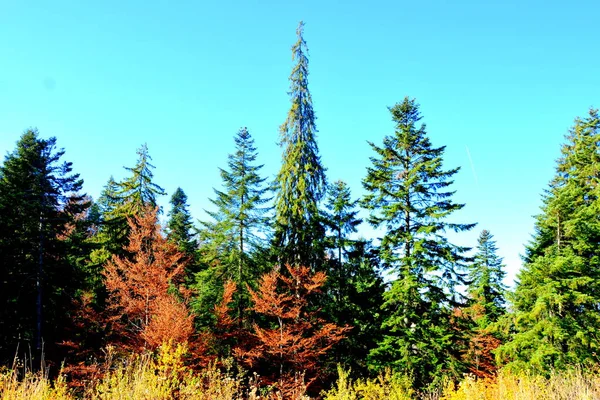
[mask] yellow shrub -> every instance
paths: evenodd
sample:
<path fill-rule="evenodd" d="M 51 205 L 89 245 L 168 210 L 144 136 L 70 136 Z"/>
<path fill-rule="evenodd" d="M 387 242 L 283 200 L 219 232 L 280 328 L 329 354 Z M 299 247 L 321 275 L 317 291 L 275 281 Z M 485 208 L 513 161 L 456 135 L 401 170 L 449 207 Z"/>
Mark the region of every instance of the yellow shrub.
<path fill-rule="evenodd" d="M 0 371 L 0 400 L 69 400 L 74 399 L 67 386 L 62 375 L 52 383 L 43 373 L 32 374 L 28 373 L 20 380 L 15 370 L 5 370 Z"/>
<path fill-rule="evenodd" d="M 443 400 L 591 400 L 600 398 L 600 379 L 597 374 L 585 374 L 580 371 L 567 372 L 552 374 L 549 378 L 525 373 L 515 374 L 507 372 L 501 372 L 495 380 L 485 379 L 477 380 L 472 377 L 465 378 L 457 387 L 447 387 L 444 391 Z"/>
<path fill-rule="evenodd" d="M 388 370 L 375 379 L 359 380 L 353 382 L 349 377 L 349 373 L 338 367 L 338 380 L 333 388 L 325 394 L 324 400 L 379 400 L 383 399 L 396 400 L 410 400 L 414 394 L 411 388 L 411 380 L 404 376 L 394 375 Z"/>

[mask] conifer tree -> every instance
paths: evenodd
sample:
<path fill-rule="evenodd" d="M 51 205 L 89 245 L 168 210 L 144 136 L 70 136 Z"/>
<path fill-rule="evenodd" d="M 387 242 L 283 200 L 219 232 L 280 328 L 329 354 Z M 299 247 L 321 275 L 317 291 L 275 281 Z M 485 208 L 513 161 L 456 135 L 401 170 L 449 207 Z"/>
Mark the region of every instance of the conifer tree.
<path fill-rule="evenodd" d="M 385 291 L 385 283 L 378 270 L 380 264 L 377 250 L 370 241 L 360 239 L 351 241 L 345 249 L 345 258 L 340 266 L 335 259 L 331 261 L 336 265 L 330 269 L 331 273 L 327 280 L 325 289 L 329 296 L 323 306 L 323 310 L 330 320 L 340 326 L 347 326 L 351 328 L 344 339 L 335 345 L 330 353 L 333 366 L 341 364 L 346 369 L 351 370 L 354 374 L 366 376 L 369 374 L 367 360 L 368 356 L 382 338 L 381 333 L 381 327 L 383 315 L 380 308 L 383 303 L 383 295 Z M 329 366 L 323 365 L 324 370 Z"/>
<path fill-rule="evenodd" d="M 343 264 L 343 257 L 346 246 L 350 245 L 352 242 L 347 235 L 357 232 L 357 228 L 363 221 L 357 217 L 358 211 L 356 208 L 359 200 L 352 200 L 350 190 L 348 186 L 344 181 L 338 180 L 328 188 L 326 202 L 325 223 L 332 233 L 328 238 L 328 247 L 336 250 L 338 263 Z"/>
<path fill-rule="evenodd" d="M 449 190 L 453 177 L 459 169 L 444 170 L 442 166 L 444 147 L 433 148 L 426 134 L 425 124 L 419 124 L 421 117 L 418 104 L 412 99 L 406 98 L 389 109 L 396 127 L 394 134 L 384 138 L 382 147 L 369 143 L 376 153 L 363 184 L 367 192 L 363 200 L 364 207 L 370 211 L 369 221 L 375 228 L 385 228 L 379 249 L 382 263 L 395 277 L 385 294 L 384 311 L 384 338 L 370 356 L 371 363 L 376 368 L 388 366 L 395 370 L 412 376 L 417 387 L 426 385 L 446 374 L 459 376 L 463 369 L 457 354 L 460 349 L 460 335 L 453 320 L 453 309 L 460 304 L 454 287 L 461 282 L 465 263 L 469 259 L 463 254 L 467 249 L 450 243 L 446 235 L 447 231 L 461 232 L 472 228 L 475 224 L 461 224 L 448 222 L 447 217 L 464 206 L 452 201 L 453 192 Z"/>
<path fill-rule="evenodd" d="M 505 275 L 502 258 L 497 255 L 497 248 L 492 234 L 487 230 L 482 230 L 478 239 L 477 253 L 475 254 L 474 261 L 469 267 L 469 284 L 467 290 L 469 298 L 469 306 L 463 310 L 472 323 L 469 350 L 466 354 L 466 361 L 469 366 L 470 372 L 479 377 L 490 377 L 494 375 L 497 369 L 493 352 L 501 343 L 500 333 L 495 325 L 505 312 L 505 298 L 506 288 L 503 282 Z"/>
<path fill-rule="evenodd" d="M 342 297 L 345 295 L 346 284 L 350 278 L 351 272 L 345 269 L 344 257 L 345 249 L 353 243 L 347 235 L 357 232 L 357 226 L 363 221 L 357 218 L 358 212 L 355 208 L 359 200 L 352 201 L 350 190 L 345 182 L 341 181 L 337 181 L 328 188 L 325 208 L 327 210 L 323 212 L 323 219 L 324 225 L 328 227 L 331 233 L 326 239 L 326 247 L 334 251 L 336 259 L 329 259 L 327 263 L 330 268 L 328 268 L 329 277 L 327 285 L 327 292 L 333 297 L 332 300 L 335 305 L 332 305 L 334 309 L 341 306 Z"/>
<path fill-rule="evenodd" d="M 469 266 L 469 280 L 468 293 L 473 303 L 473 306 L 477 308 L 476 317 L 476 322 L 481 328 L 485 328 L 491 323 L 497 322 L 500 317 L 505 313 L 505 296 L 506 288 L 503 282 L 505 276 L 504 267 L 502 263 L 502 258 L 497 255 L 497 248 L 492 234 L 487 230 L 483 230 L 480 234 L 478 241 L 477 252 L 474 258 L 474 262 Z"/>
<path fill-rule="evenodd" d="M 114 212 L 119 215 L 130 216 L 139 215 L 145 211 L 148 207 L 154 209 L 157 205 L 157 196 L 166 194 L 163 188 L 153 182 L 153 173 L 152 171 L 155 167 L 151 163 L 152 158 L 149 154 L 147 145 L 143 144 L 137 151 L 138 156 L 138 160 L 134 168 L 126 167 L 124 168 L 132 174 L 128 178 L 117 184 L 118 190 L 115 195 L 120 201 Z"/>
<path fill-rule="evenodd" d="M 57 341 L 68 318 L 65 311 L 69 309 L 70 302 L 80 284 L 80 273 L 72 262 L 68 238 L 76 217 L 85 211 L 90 204 L 80 192 L 83 183 L 78 174 L 72 173 L 72 163 L 61 160 L 65 151 L 56 147 L 56 138 L 42 139 L 36 130 L 28 130 L 21 137 L 14 151 L 7 155 L 0 169 L 0 266 L 0 352 L 4 356 L 13 357 L 20 341 L 20 350 L 33 349 L 38 358 L 44 341 L 47 355 L 51 356 L 53 342 Z"/>
<path fill-rule="evenodd" d="M 324 228 L 320 218 L 318 205 L 324 194 L 326 186 L 325 168 L 322 166 L 316 139 L 317 132 L 311 94 L 308 88 L 308 62 L 306 42 L 303 37 L 303 25 L 302 21 L 297 28 L 297 41 L 292 48 L 292 58 L 295 62 L 290 78 L 290 94 L 292 104 L 285 122 L 280 128 L 281 138 L 280 144 L 283 148 L 283 163 L 277 177 L 276 209 L 274 245 L 279 265 L 288 263 L 316 268 L 323 258 L 323 241 L 325 234 Z"/>
<path fill-rule="evenodd" d="M 351 240 L 349 235 L 356 232 L 362 221 L 358 216 L 358 200 L 352 200 L 350 189 L 345 182 L 338 180 L 328 187 L 323 220 L 328 229 L 326 245 L 332 252 L 326 263 L 328 272 L 328 277 L 324 290 L 327 296 L 322 307 L 326 315 L 339 326 L 349 325 L 351 329 L 344 340 L 334 346 L 331 352 L 333 364 L 342 364 L 357 374 L 367 374 L 366 359 L 369 351 L 373 349 L 380 338 L 381 313 L 379 307 L 383 301 L 384 283 L 377 270 L 379 262 L 376 252 L 367 240 Z"/>
<path fill-rule="evenodd" d="M 104 228 L 100 230 L 103 234 L 98 239 L 102 244 L 102 250 L 98 256 L 98 262 L 104 262 L 113 254 L 123 255 L 128 241 L 129 227 L 127 219 L 140 214 L 145 210 L 157 207 L 157 196 L 165 195 L 164 190 L 154 182 L 152 169 L 156 168 L 152 165 L 147 145 L 145 144 L 137 150 L 138 159 L 134 167 L 123 167 L 132 174 L 121 182 L 115 182 L 111 176 L 99 200 L 102 213 L 102 221 Z"/>
<path fill-rule="evenodd" d="M 557 162 L 556 174 L 545 195 L 541 214 L 537 216 L 534 238 L 526 250 L 525 263 L 518 277 L 518 281 L 513 300 L 514 313 L 511 317 L 514 333 L 510 341 L 500 348 L 499 357 L 501 362 L 509 361 L 509 367 L 519 369 L 523 368 L 545 373 L 552 369 L 561 369 L 576 365 L 597 365 L 600 361 L 600 341 L 596 334 L 600 328 L 600 315 L 597 308 L 600 303 L 600 204 L 600 118 L 597 110 L 591 109 L 585 118 L 577 118 L 561 150 L 561 157 Z"/>
<path fill-rule="evenodd" d="M 237 312 L 237 321 L 244 322 L 243 313 L 248 304 L 248 294 L 245 288 L 246 283 L 253 287 L 261 274 L 264 263 L 260 259 L 264 254 L 269 234 L 269 212 L 266 179 L 260 176 L 261 165 L 256 165 L 257 151 L 254 142 L 247 128 L 241 128 L 235 137 L 235 153 L 228 155 L 228 169 L 220 169 L 224 191 L 215 190 L 216 198 L 211 200 L 218 210 L 206 212 L 212 217 L 212 221 L 202 222 L 203 227 L 199 232 L 201 261 L 208 267 L 199 273 L 197 287 L 199 294 L 199 303 L 203 304 L 201 314 L 212 317 L 214 305 L 221 297 L 221 290 L 226 280 L 232 280 L 240 289 L 236 292 L 234 301 Z"/>
<path fill-rule="evenodd" d="M 192 232 L 193 228 L 192 218 L 188 209 L 187 196 L 181 188 L 177 188 L 170 200 L 171 208 L 168 215 L 169 219 L 167 223 L 167 236 L 168 240 L 177 245 L 182 252 L 192 259 L 195 258 L 195 254 L 197 249 L 198 244 Z"/>
<path fill-rule="evenodd" d="M 100 214 L 101 222 L 103 222 L 102 216 L 110 215 L 119 204 L 120 200 L 117 195 L 118 189 L 119 191 L 118 185 L 113 176 L 111 175 L 109 179 L 105 185 L 96 203 L 99 209 Z"/>
<path fill-rule="evenodd" d="M 121 200 L 117 197 L 118 188 L 118 184 L 111 175 L 109 179 L 103 188 L 97 201 L 93 203 L 94 218 L 97 225 L 97 231 L 95 236 L 92 240 L 96 243 L 98 248 L 93 252 L 91 265 L 102 265 L 113 254 L 120 252 L 122 244 L 121 235 L 122 237 L 122 220 L 114 217 L 116 208 L 121 204 Z"/>

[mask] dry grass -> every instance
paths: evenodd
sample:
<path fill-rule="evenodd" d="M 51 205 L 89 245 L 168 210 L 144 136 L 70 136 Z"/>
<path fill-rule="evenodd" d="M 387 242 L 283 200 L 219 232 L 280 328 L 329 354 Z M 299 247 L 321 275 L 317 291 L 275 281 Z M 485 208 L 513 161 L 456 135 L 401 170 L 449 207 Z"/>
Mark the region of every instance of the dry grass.
<path fill-rule="evenodd" d="M 497 399 L 510 400 L 591 400 L 600 399 L 600 374 L 594 373 L 583 373 L 580 369 L 569 372 L 551 374 L 549 378 L 527 374 L 520 374 L 500 373 L 496 379 L 477 380 L 469 377 L 462 381 L 456 388 L 452 387 L 447 387 L 442 400 L 493 400 Z"/>
<path fill-rule="evenodd" d="M 290 398 L 285 398 L 275 389 L 268 391 L 256 386 L 256 378 L 248 380 L 239 375 L 228 372 L 213 365 L 197 374 L 184 365 L 185 347 L 164 345 L 156 355 L 143 355 L 120 361 L 109 360 L 98 379 L 87 382 L 83 389 L 76 392 L 69 388 L 63 376 L 51 382 L 44 373 L 20 375 L 16 370 L 0 369 L 0 400 L 73 400 L 79 398 L 94 400 L 114 400 L 129 399 L 152 400 L 170 399 L 193 400 L 300 400 L 309 399 L 301 392 Z M 322 394 L 323 400 L 407 400 L 411 399 L 450 400 L 585 400 L 600 399 L 600 374 L 577 371 L 553 374 L 548 378 L 525 374 L 500 373 L 496 379 L 476 379 L 468 376 L 458 385 L 449 384 L 438 393 L 418 394 L 411 389 L 409 378 L 396 376 L 388 372 L 375 379 L 351 381 L 348 373 L 340 369 L 338 381 L 331 390 Z"/>

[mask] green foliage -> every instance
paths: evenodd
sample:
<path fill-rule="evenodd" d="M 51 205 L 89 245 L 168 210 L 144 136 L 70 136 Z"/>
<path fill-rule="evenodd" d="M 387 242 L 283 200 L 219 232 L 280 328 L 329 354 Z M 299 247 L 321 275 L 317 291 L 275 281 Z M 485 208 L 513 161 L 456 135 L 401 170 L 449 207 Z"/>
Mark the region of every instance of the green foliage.
<path fill-rule="evenodd" d="M 234 298 L 234 306 L 241 322 L 244 315 L 244 310 L 249 304 L 249 297 L 245 284 L 255 287 L 255 283 L 262 272 L 265 265 L 264 261 L 269 235 L 269 215 L 270 209 L 266 204 L 271 200 L 267 196 L 266 178 L 259 176 L 263 166 L 255 164 L 258 154 L 252 137 L 246 128 L 241 128 L 235 137 L 235 153 L 228 155 L 228 169 L 220 169 L 224 191 L 215 190 L 216 198 L 211 200 L 218 210 L 206 212 L 212 217 L 212 221 L 202 223 L 203 227 L 200 231 L 200 257 L 205 269 L 197 274 L 196 288 L 199 295 L 196 304 L 196 311 L 212 320 L 214 306 L 220 300 L 224 283 L 228 280 L 236 281 L 238 289 Z"/>
<path fill-rule="evenodd" d="M 138 156 L 138 160 L 134 168 L 126 167 L 124 168 L 132 174 L 128 178 L 117 184 L 118 191 L 115 194 L 119 202 L 118 206 L 115 208 L 114 213 L 127 216 L 140 215 L 149 207 L 153 209 L 157 207 L 156 197 L 166 194 L 162 188 L 152 181 L 154 165 L 150 164 L 152 159 L 149 154 L 147 145 L 143 144 L 137 151 Z"/>
<path fill-rule="evenodd" d="M 380 306 L 383 301 L 384 283 L 377 270 L 379 263 L 376 251 L 368 240 L 351 240 L 349 235 L 356 232 L 362 220 L 358 218 L 357 200 L 353 201 L 349 187 L 342 181 L 337 181 L 328 188 L 323 220 L 329 231 L 326 240 L 326 248 L 331 249 L 332 253 L 326 264 L 328 277 L 325 288 L 326 296 L 322 307 L 329 318 L 339 326 L 351 326 L 352 330 L 346 334 L 346 338 L 335 346 L 332 351 L 333 361 L 341 364 L 359 374 L 363 375 L 367 373 L 366 357 L 375 346 L 380 338 L 381 315 Z"/>
<path fill-rule="evenodd" d="M 469 266 L 469 282 L 468 291 L 471 301 L 471 307 L 475 321 L 480 328 L 485 329 L 488 325 L 497 321 L 505 312 L 505 296 L 506 288 L 503 282 L 505 276 L 504 267 L 502 263 L 502 258 L 496 254 L 497 250 L 493 236 L 488 230 L 483 230 L 480 234 L 478 241 L 477 252 L 474 258 L 474 262 Z"/>
<path fill-rule="evenodd" d="M 286 120 L 280 128 L 281 136 L 280 144 L 283 148 L 283 162 L 276 181 L 277 185 L 274 246 L 278 263 L 282 265 L 286 264 L 301 265 L 316 268 L 322 262 L 325 231 L 321 221 L 318 205 L 324 194 L 326 186 L 325 170 L 321 163 L 316 137 L 316 127 L 311 95 L 308 88 L 308 63 L 306 42 L 303 37 L 303 25 L 302 21 L 297 28 L 297 41 L 292 47 L 292 58 L 296 61 L 290 76 L 290 94 L 292 104 Z"/>
<path fill-rule="evenodd" d="M 347 235 L 357 232 L 357 227 L 362 223 L 361 219 L 357 218 L 359 212 L 356 208 L 358 200 L 352 201 L 350 189 L 344 181 L 338 180 L 328 187 L 325 207 L 324 220 L 325 224 L 331 233 L 327 238 L 327 247 L 331 249 L 337 250 L 337 257 L 339 265 L 343 263 L 343 254 L 346 246 L 353 244 Z"/>
<path fill-rule="evenodd" d="M 93 263 L 101 265 L 107 261 L 112 254 L 123 255 L 128 241 L 129 227 L 127 219 L 140 214 L 149 207 L 153 210 L 157 205 L 157 196 L 165 194 L 164 190 L 152 181 L 153 177 L 151 158 L 146 144 L 137 150 L 138 159 L 134 168 L 126 167 L 124 168 L 132 174 L 121 182 L 117 182 L 111 177 L 104 188 L 98 201 L 99 208 L 101 212 L 99 233 L 95 240 L 101 246 L 99 250 L 95 252 L 92 258 Z"/>
<path fill-rule="evenodd" d="M 600 213 L 600 119 L 597 110 L 592 109 L 586 118 L 577 118 L 567 137 L 557 164 L 556 175 L 544 197 L 544 204 L 536 222 L 536 233 L 532 242 L 527 249 L 524 267 L 519 275 L 519 282 L 514 294 L 513 305 L 515 312 L 510 317 L 514 334 L 510 342 L 501 347 L 498 357 L 503 361 L 509 361 L 508 368 L 529 369 L 544 373 L 552 369 L 562 369 L 579 364 L 597 364 L 600 360 L 599 354 L 600 344 L 597 333 L 600 328 L 600 314 L 598 310 L 600 299 L 600 223 L 598 217 Z"/>
<path fill-rule="evenodd" d="M 385 289 L 384 281 L 378 271 L 379 261 L 377 252 L 369 241 L 363 240 L 354 241 L 346 252 L 347 260 L 340 265 L 333 259 L 331 265 L 326 286 L 327 298 L 323 308 L 327 316 L 339 326 L 347 325 L 352 328 L 346 335 L 344 339 L 333 348 L 332 354 L 334 363 L 338 363 L 360 375 L 368 375 L 367 359 L 369 352 L 376 347 L 381 338 L 382 313 L 380 307 L 383 302 L 383 296 Z"/>
<path fill-rule="evenodd" d="M 19 342 L 21 351 L 33 348 L 38 356 L 44 340 L 47 344 L 48 354 L 54 349 L 52 345 L 60 336 L 69 319 L 68 312 L 71 300 L 80 284 L 82 277 L 74 261 L 78 256 L 69 252 L 78 241 L 74 234 L 77 216 L 83 214 L 90 204 L 80 192 L 83 183 L 78 174 L 72 174 L 72 163 L 61 160 L 65 150 L 56 149 L 56 138 L 41 139 L 36 130 L 28 130 L 21 136 L 14 151 L 7 155 L 0 169 L 0 266 L 0 355 L 5 360 L 14 355 Z"/>
<path fill-rule="evenodd" d="M 167 236 L 168 240 L 176 244 L 181 251 L 192 260 L 195 258 L 198 245 L 195 235 L 192 231 L 194 228 L 191 215 L 188 209 L 187 196 L 183 190 L 178 187 L 170 199 L 171 209 L 168 214 L 169 218 L 167 225 Z"/>
<path fill-rule="evenodd" d="M 463 370 L 458 354 L 462 346 L 462 339 L 453 318 L 453 308 L 461 304 L 457 301 L 456 285 L 462 282 L 462 271 L 468 259 L 464 254 L 467 249 L 450 243 L 445 234 L 448 230 L 459 232 L 471 229 L 475 225 L 451 223 L 445 220 L 454 212 L 461 209 L 464 205 L 452 203 L 453 192 L 447 190 L 459 169 L 443 170 L 442 165 L 443 147 L 433 148 L 427 136 L 424 124 L 418 125 L 421 118 L 418 106 L 414 100 L 406 98 L 390 109 L 396 128 L 394 135 L 385 136 L 382 147 L 369 143 L 376 153 L 363 184 L 367 192 L 363 200 L 364 207 L 370 211 L 369 221 L 374 227 L 386 229 L 380 244 L 380 256 L 383 263 L 393 274 L 392 286 L 384 295 L 385 320 L 382 326 L 385 331 L 384 338 L 370 354 L 371 365 L 378 369 L 388 366 L 395 370 L 413 376 L 416 387 L 426 385 L 446 374 L 458 377 Z"/>

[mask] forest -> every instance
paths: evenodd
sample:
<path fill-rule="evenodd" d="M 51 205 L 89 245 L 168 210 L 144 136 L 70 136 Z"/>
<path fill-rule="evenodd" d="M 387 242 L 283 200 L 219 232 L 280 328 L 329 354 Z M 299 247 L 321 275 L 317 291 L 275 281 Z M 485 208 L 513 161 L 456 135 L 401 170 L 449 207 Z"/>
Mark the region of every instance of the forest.
<path fill-rule="evenodd" d="M 329 180 L 319 152 L 316 118 L 309 87 L 308 53 L 301 22 L 292 49 L 293 67 L 289 76 L 289 110 L 280 129 L 281 164 L 275 181 L 263 174 L 251 128 L 242 127 L 234 136 L 227 164 L 219 168 L 222 186 L 207 194 L 214 209 L 203 222 L 194 220 L 183 188 L 167 194 L 156 180 L 149 147 L 143 143 L 122 181 L 110 177 L 96 200 L 83 192 L 83 179 L 68 161 L 58 139 L 32 128 L 25 131 L 0 165 L 0 397 L 4 399 L 170 399 L 385 399 L 600 398 L 600 116 L 597 109 L 585 110 L 567 127 L 552 181 L 535 183 L 543 194 L 531 241 L 524 244 L 523 266 L 512 289 L 504 285 L 505 267 L 492 233 L 470 221 L 455 222 L 454 215 L 466 205 L 455 201 L 454 180 L 460 169 L 444 163 L 445 145 L 430 141 L 420 106 L 415 98 L 405 97 L 389 107 L 390 133 L 369 145 L 372 155 L 362 180 L 365 196 L 354 196 L 347 182 Z M 477 242 L 467 247 L 452 242 L 456 235 L 481 228 Z M 383 232 L 376 238 L 360 237 L 361 223 Z M 157 199 L 169 195 L 169 208 L 162 210 Z"/>

